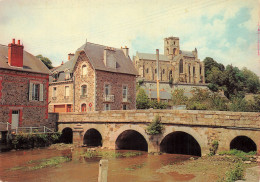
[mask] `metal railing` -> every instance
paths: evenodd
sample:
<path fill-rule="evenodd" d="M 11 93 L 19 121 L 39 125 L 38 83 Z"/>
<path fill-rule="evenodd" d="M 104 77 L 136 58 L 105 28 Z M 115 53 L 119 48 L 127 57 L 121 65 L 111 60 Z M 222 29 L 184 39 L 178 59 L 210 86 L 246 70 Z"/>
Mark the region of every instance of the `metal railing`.
<path fill-rule="evenodd" d="M 17 127 L 15 130 L 16 133 L 31 133 L 29 134 L 36 133 L 54 133 L 54 131 L 49 128 L 45 126 L 41 126 L 43 127 Z"/>
<path fill-rule="evenodd" d="M 114 95 L 104 95 L 104 101 L 107 102 L 114 102 Z"/>

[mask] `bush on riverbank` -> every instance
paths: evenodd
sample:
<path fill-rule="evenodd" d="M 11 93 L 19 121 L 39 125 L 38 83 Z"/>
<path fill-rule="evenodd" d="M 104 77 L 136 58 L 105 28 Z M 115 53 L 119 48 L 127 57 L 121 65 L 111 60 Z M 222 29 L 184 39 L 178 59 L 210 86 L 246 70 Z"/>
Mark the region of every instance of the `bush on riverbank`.
<path fill-rule="evenodd" d="M 58 143 L 61 135 L 61 133 L 51 133 L 33 134 L 26 134 L 23 133 L 15 135 L 11 135 L 9 136 L 9 140 L 8 142 L 12 150 L 13 149 L 27 149 L 41 147 L 45 147 L 55 143 Z"/>

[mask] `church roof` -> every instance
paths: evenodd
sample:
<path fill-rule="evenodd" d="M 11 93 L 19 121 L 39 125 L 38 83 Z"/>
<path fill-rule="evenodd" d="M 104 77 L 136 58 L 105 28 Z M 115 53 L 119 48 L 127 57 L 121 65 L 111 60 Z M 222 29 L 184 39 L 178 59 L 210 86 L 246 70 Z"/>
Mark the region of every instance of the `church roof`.
<path fill-rule="evenodd" d="M 136 55 L 137 57 L 138 55 L 139 59 L 152 60 L 156 60 L 156 54 L 145 53 L 141 53 L 137 52 Z M 162 61 L 170 61 L 170 59 L 165 55 L 159 54 L 159 60 Z"/>
<path fill-rule="evenodd" d="M 195 57 L 191 51 L 184 51 L 180 50 L 179 53 L 185 57 Z"/>
<path fill-rule="evenodd" d="M 22 68 L 11 66 L 8 63 L 8 46 L 2 45 L 0 43 L 0 68 L 8 69 L 13 70 L 38 73 L 47 74 L 48 74 L 49 76 L 50 72 L 46 65 L 40 60 L 31 54 L 24 50 L 23 51 L 23 68 Z"/>

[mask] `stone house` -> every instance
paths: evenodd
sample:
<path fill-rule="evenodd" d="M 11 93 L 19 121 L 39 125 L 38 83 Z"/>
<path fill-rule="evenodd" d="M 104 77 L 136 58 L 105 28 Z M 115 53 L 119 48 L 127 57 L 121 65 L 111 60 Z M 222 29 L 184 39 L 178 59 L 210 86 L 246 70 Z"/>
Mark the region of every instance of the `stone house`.
<path fill-rule="evenodd" d="M 68 54 L 68 61 L 60 66 L 52 70 L 52 76 L 50 77 L 49 94 L 49 98 L 50 102 L 49 107 L 50 112 L 84 112 L 108 110 L 121 110 L 136 109 L 136 97 L 135 93 L 137 72 L 128 54 L 128 49 L 127 47 L 119 49 L 87 42 L 73 54 Z"/>
<path fill-rule="evenodd" d="M 8 46 L 4 45 L 0 45 L 0 122 L 4 123 L 9 122 L 13 130 L 18 127 L 45 126 L 52 128 L 52 123 L 48 123 L 48 98 L 49 76 L 50 72 L 48 68 L 37 58 L 31 54 L 24 50 L 24 46 L 20 44 L 20 39 L 16 45 L 14 38 L 13 41 Z"/>

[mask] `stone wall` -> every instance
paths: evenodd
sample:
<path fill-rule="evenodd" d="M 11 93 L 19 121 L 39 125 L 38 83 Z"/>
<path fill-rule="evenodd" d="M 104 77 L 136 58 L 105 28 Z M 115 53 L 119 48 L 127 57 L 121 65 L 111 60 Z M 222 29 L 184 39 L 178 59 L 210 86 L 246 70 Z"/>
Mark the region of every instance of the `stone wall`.
<path fill-rule="evenodd" d="M 49 78 L 48 75 L 33 73 L 17 71 L 0 69 L 1 86 L 0 93 L 1 91 L 0 104 L 0 122 L 7 122 L 11 121 L 10 119 L 12 110 L 19 110 L 19 126 L 42 126 L 47 125 L 48 121 L 48 88 L 49 84 L 48 82 Z M 31 80 L 35 83 L 43 84 L 43 101 L 39 101 L 33 100 L 29 101 L 29 87 Z"/>
<path fill-rule="evenodd" d="M 96 110 L 104 110 L 104 107 L 106 103 L 110 104 L 110 109 L 113 110 L 123 110 L 123 105 L 125 104 L 126 105 L 128 110 L 132 110 L 136 108 L 136 96 L 135 91 L 136 83 L 136 79 L 135 75 L 131 75 L 116 73 L 100 71 L 97 70 L 96 73 Z M 114 95 L 114 101 L 112 102 L 104 102 L 103 95 L 104 97 L 105 84 L 110 84 L 111 86 L 111 95 Z M 123 102 L 123 86 L 127 86 L 127 92 L 128 100 L 125 102 Z"/>
<path fill-rule="evenodd" d="M 102 111 L 84 114 L 80 113 L 68 113 L 60 114 L 58 121 L 59 131 L 62 131 L 64 128 L 69 127 L 73 129 L 75 135 L 77 135 L 78 140 L 82 145 L 84 135 L 89 129 L 93 128 L 99 131 L 103 139 L 103 146 L 108 148 L 115 149 L 115 144 L 116 140 L 121 133 L 127 130 L 134 130 L 140 133 L 146 140 L 148 144 L 148 152 L 158 152 L 162 141 L 166 136 L 176 131 L 180 132 L 180 131 L 190 135 L 197 141 L 201 148 L 202 155 L 205 155 L 209 153 L 212 142 L 215 140 L 219 141 L 219 151 L 229 150 L 230 144 L 233 139 L 238 136 L 246 136 L 253 140 L 257 146 L 258 153 L 260 153 L 260 113 L 231 112 L 217 111 L 198 111 L 176 110 L 152 110 L 112 111 Z M 163 134 L 154 136 L 149 136 L 145 131 L 149 123 L 154 119 L 157 114 L 161 117 L 161 121 L 165 127 Z M 81 127 L 81 131 L 77 129 Z"/>

